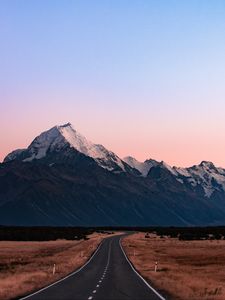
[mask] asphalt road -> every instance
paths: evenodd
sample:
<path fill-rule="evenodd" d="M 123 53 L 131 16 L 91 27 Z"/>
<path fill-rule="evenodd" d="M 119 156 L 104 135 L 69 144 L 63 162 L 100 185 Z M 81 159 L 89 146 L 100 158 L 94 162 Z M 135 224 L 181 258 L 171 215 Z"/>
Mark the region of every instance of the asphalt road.
<path fill-rule="evenodd" d="M 61 280 L 39 291 L 21 299 L 38 300 L 42 299 L 57 300 L 129 300 L 166 300 L 158 293 L 135 271 L 125 255 L 120 243 L 121 236 L 113 236 L 105 239 L 89 261 L 80 269 Z"/>

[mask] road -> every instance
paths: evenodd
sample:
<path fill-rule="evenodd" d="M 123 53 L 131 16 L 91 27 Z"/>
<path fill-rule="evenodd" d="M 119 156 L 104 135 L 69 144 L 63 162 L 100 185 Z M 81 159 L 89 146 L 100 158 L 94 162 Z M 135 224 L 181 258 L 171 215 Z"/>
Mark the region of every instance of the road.
<path fill-rule="evenodd" d="M 78 270 L 68 276 L 57 282 L 37 292 L 20 299 L 39 300 L 119 300 L 166 300 L 162 296 L 147 283 L 134 269 L 127 258 L 121 246 L 121 236 L 115 236 L 104 239 L 94 254 L 86 264 Z"/>

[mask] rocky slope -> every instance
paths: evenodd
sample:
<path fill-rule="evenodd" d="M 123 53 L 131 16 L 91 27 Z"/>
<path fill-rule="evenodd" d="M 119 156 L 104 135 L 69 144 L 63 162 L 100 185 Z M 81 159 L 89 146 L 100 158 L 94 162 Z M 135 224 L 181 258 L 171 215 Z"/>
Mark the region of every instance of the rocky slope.
<path fill-rule="evenodd" d="M 188 168 L 169 167 L 166 163 L 153 160 L 148 160 L 142 163 L 130 157 L 123 160 L 103 146 L 94 144 L 81 135 L 69 123 L 61 126 L 56 126 L 36 137 L 27 149 L 17 150 L 9 154 L 0 166 L 0 225 L 56 225 L 65 226 L 70 225 L 89 226 L 114 225 L 121 226 L 176 225 L 183 226 L 194 225 L 225 224 L 225 169 L 217 168 L 210 162 L 203 162 L 199 165 Z"/>

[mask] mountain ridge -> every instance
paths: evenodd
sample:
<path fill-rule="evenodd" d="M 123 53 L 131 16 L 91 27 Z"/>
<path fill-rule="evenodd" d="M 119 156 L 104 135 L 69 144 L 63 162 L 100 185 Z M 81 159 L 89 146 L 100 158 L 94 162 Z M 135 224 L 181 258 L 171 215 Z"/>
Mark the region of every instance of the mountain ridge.
<path fill-rule="evenodd" d="M 156 225 L 169 226 L 216 225 L 225 223 L 225 170 L 214 166 L 212 162 L 203 161 L 198 165 L 187 168 L 171 167 L 165 163 L 149 159 L 142 163 L 131 157 L 122 160 L 114 153 L 101 145 L 92 143 L 74 129 L 71 124 L 67 123 L 63 125 L 54 127 L 42 133 L 33 140 L 27 149 L 21 149 L 11 152 L 0 165 L 0 224 L 5 225 L 55 225 L 66 226 L 71 225 L 82 226 L 113 225 L 140 226 Z"/>
<path fill-rule="evenodd" d="M 103 145 L 99 144 L 95 144 L 88 140 L 82 135 L 72 127 L 71 123 L 67 123 L 63 125 L 59 125 L 55 126 L 48 130 L 43 132 L 33 140 L 27 149 L 21 149 L 15 150 L 7 155 L 2 162 L 6 162 L 12 160 L 17 159 L 21 160 L 25 162 L 31 161 L 35 159 L 40 159 L 46 156 L 47 151 L 60 151 L 67 145 L 81 153 L 87 156 L 91 157 L 97 161 L 100 166 L 109 170 L 110 171 L 128 171 L 128 169 L 131 171 L 130 167 L 114 153 L 106 149 Z"/>

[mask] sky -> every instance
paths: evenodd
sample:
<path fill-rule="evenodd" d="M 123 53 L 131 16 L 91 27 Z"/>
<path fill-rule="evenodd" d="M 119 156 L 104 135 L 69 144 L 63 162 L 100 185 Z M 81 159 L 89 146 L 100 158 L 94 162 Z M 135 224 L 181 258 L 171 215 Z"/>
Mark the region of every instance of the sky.
<path fill-rule="evenodd" d="M 15 149 L 27 147 L 37 135 L 53 126 L 71 122 L 75 128 L 93 142 L 100 143 L 122 157 L 130 155 L 141 161 L 151 158 L 178 166 L 191 166 L 205 160 L 213 161 L 218 166 L 225 167 L 225 0 L 115 0 L 111 1 L 87 0 L 41 0 L 37 1 L 23 0 L 0 0 L 0 162 L 5 155 Z"/>

